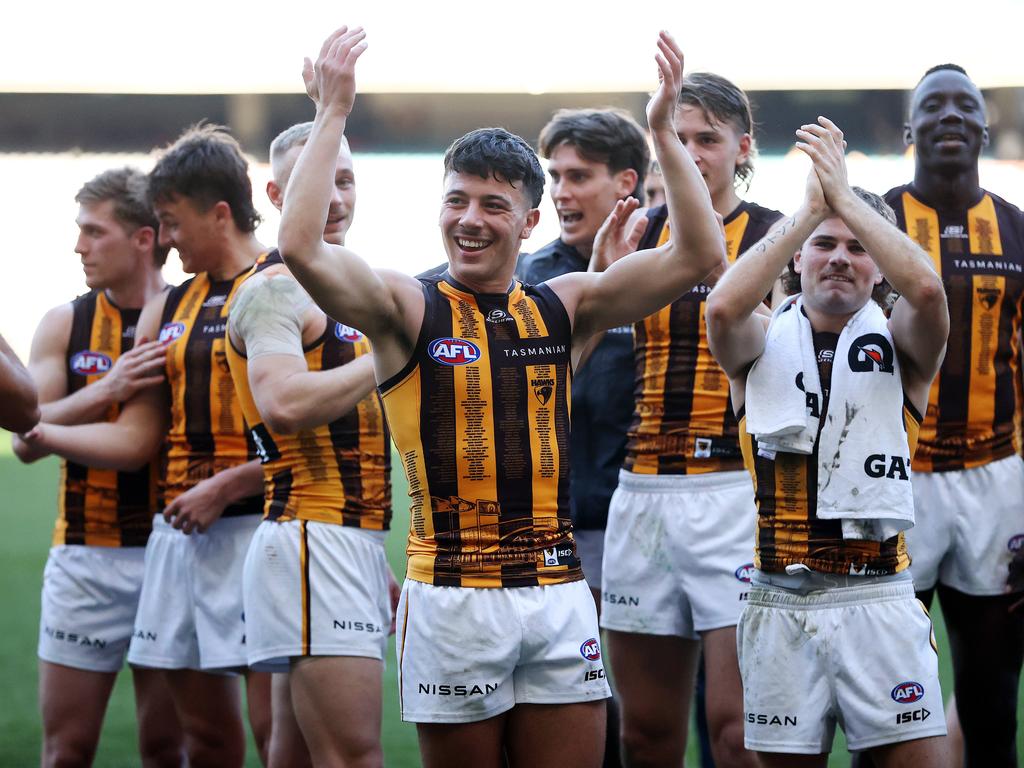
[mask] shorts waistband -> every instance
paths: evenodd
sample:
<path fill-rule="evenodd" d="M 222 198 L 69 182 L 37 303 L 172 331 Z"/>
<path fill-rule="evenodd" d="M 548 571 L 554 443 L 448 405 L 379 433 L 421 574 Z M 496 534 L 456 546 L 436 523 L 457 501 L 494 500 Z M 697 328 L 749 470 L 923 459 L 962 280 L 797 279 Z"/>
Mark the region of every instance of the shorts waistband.
<path fill-rule="evenodd" d="M 738 470 L 691 474 L 665 474 L 661 475 L 636 473 L 620 468 L 619 477 L 619 487 L 625 490 L 652 493 L 664 493 L 687 492 L 722 489 L 746 485 L 752 488 L 752 481 L 747 470 Z"/>
<path fill-rule="evenodd" d="M 260 523 L 260 518 L 254 515 L 241 515 L 226 518 L 222 517 L 213 523 L 207 531 L 207 533 L 215 531 L 250 530 L 254 531 Z M 152 529 L 153 533 L 186 535 L 173 527 L 172 523 L 166 521 L 161 513 L 154 514 Z M 194 533 L 189 535 L 193 537 L 205 535 Z"/>
<path fill-rule="evenodd" d="M 908 599 L 914 597 L 913 581 L 909 574 L 903 573 L 877 577 L 837 576 L 826 574 L 814 574 L 814 578 L 804 588 L 780 586 L 777 574 L 765 574 L 757 570 L 752 579 L 752 585 L 747 599 L 748 604 L 766 607 L 783 607 L 795 609 L 812 609 Z M 816 577 L 826 577 L 827 581 L 819 581 Z"/>

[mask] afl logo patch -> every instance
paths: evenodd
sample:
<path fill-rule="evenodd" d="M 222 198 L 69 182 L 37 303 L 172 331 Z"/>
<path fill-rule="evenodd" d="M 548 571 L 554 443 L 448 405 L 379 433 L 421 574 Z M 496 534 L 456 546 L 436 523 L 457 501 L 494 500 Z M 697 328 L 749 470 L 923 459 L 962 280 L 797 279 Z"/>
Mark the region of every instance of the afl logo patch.
<path fill-rule="evenodd" d="M 165 324 L 161 329 L 159 335 L 159 341 L 166 344 L 174 341 L 184 335 L 186 328 L 185 324 L 181 322 Z"/>
<path fill-rule="evenodd" d="M 430 342 L 427 348 L 428 355 L 435 361 L 448 366 L 460 366 L 475 362 L 481 357 L 480 349 L 472 342 L 459 338 L 439 338 Z"/>
<path fill-rule="evenodd" d="M 336 323 L 335 328 L 335 334 L 338 339 L 342 341 L 353 343 L 357 342 L 363 339 L 363 334 L 359 331 L 349 326 L 340 323 Z"/>
<path fill-rule="evenodd" d="M 913 681 L 907 681 L 899 684 L 894 687 L 891 692 L 891 698 L 898 703 L 907 704 L 916 702 L 923 698 L 924 694 L 924 688 L 920 683 Z"/>
<path fill-rule="evenodd" d="M 73 356 L 70 361 L 70 367 L 73 373 L 83 376 L 97 375 L 108 372 L 112 366 L 112 362 L 110 357 L 102 353 L 87 350 L 78 353 Z"/>
<path fill-rule="evenodd" d="M 738 568 L 734 573 L 737 580 L 746 583 L 750 583 L 754 572 L 754 566 L 751 562 Z"/>
<path fill-rule="evenodd" d="M 1007 547 L 1010 552 L 1016 552 L 1020 550 L 1024 547 L 1024 534 L 1018 534 L 1010 538 L 1007 543 Z"/>
<path fill-rule="evenodd" d="M 598 661 L 601 657 L 599 642 L 596 638 L 590 638 L 581 645 L 580 650 L 581 655 L 588 661 Z"/>

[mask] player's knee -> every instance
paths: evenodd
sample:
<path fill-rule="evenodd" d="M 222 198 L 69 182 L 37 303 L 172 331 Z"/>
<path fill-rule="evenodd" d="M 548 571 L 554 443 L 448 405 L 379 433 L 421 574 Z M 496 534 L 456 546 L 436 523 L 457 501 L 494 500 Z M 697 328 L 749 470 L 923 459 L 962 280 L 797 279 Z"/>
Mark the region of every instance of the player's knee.
<path fill-rule="evenodd" d="M 91 765 L 93 761 L 97 747 L 98 739 L 82 733 L 64 733 L 45 736 L 42 764 L 43 768 L 73 768 L 84 765 Z"/>
<path fill-rule="evenodd" d="M 715 726 L 709 724 L 709 729 L 715 763 L 719 768 L 750 768 L 759 765 L 755 753 L 746 750 L 744 743 L 743 723 L 741 717 L 735 717 L 719 723 Z"/>
<path fill-rule="evenodd" d="M 184 747 L 179 733 L 150 733 L 140 732 L 139 743 L 139 752 L 143 768 L 180 768 L 184 759 Z"/>
<path fill-rule="evenodd" d="M 629 721 L 624 718 L 620 731 L 620 748 L 627 764 L 635 768 L 650 766 L 681 764 L 685 753 L 685 735 L 677 728 L 669 727 L 660 723 Z"/>
<path fill-rule="evenodd" d="M 193 722 L 186 726 L 186 746 L 189 766 L 197 768 L 201 766 L 241 766 L 244 758 L 244 735 L 239 728 L 218 729 L 211 724 Z"/>

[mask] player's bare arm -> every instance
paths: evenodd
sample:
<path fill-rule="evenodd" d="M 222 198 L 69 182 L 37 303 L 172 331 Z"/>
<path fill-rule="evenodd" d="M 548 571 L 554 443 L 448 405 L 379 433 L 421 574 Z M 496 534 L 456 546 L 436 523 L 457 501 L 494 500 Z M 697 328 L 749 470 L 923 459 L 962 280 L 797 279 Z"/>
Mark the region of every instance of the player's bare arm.
<path fill-rule="evenodd" d="M 168 396 L 165 386 L 148 386 L 137 391 L 126 403 L 114 422 L 100 422 L 70 426 L 42 422 L 23 437 L 30 450 L 57 454 L 69 460 L 89 466 L 133 472 L 148 463 L 156 453 L 167 431 L 168 409 Z M 167 294 L 161 293 L 150 300 L 143 309 L 137 328 L 138 347 L 144 344 L 144 339 L 158 338 L 161 316 Z"/>
<path fill-rule="evenodd" d="M 247 373 L 251 392 L 260 415 L 271 430 L 285 435 L 330 423 L 352 410 L 375 386 L 372 355 L 363 355 L 344 365 L 323 371 L 309 371 L 303 352 L 304 342 L 312 342 L 324 333 L 328 320 L 285 268 L 272 267 L 246 281 L 236 296 L 231 308 L 229 324 L 230 343 L 248 356 Z M 232 375 L 243 375 L 233 367 Z"/>
<path fill-rule="evenodd" d="M 297 161 L 286 192 L 278 242 L 280 253 L 296 278 L 328 315 L 367 334 L 374 343 L 377 371 L 382 380 L 397 371 L 408 361 L 424 311 L 421 285 L 411 277 L 392 271 L 375 271 L 352 250 L 324 242 L 322 235 L 328 214 L 335 165 L 345 127 L 355 99 L 355 63 L 366 49 L 364 30 L 342 27 L 326 39 L 314 65 L 307 58 L 303 73 L 307 91 L 317 108 L 311 135 Z"/>
<path fill-rule="evenodd" d="M 203 533 L 220 518 L 227 507 L 244 499 L 263 494 L 264 480 L 259 460 L 253 460 L 243 464 L 220 471 L 177 496 L 163 511 L 163 518 L 174 527 L 187 535 L 193 532 Z"/>
<path fill-rule="evenodd" d="M 819 117 L 818 124 L 803 125 L 797 132 L 800 141 L 795 145 L 811 158 L 829 206 L 839 215 L 871 256 L 888 281 L 900 295 L 893 309 L 889 324 L 902 362 L 909 363 L 904 374 L 904 384 L 911 399 L 922 411 L 927 399 L 927 391 L 941 363 L 949 330 L 949 319 L 944 287 L 927 254 L 903 232 L 882 218 L 852 192 L 847 178 L 842 131 L 829 118 Z"/>
<path fill-rule="evenodd" d="M 24 431 L 32 428 L 39 418 L 37 394 L 30 375 L 6 341 L 0 335 L 0 427 L 14 431 Z"/>
<path fill-rule="evenodd" d="M 656 56 L 661 81 L 648 106 L 648 121 L 654 140 L 656 155 L 665 176 L 667 207 L 674 238 L 660 248 L 640 251 L 619 260 L 600 273 L 576 273 L 559 277 L 549 282 L 574 318 L 574 346 L 581 346 L 593 333 L 641 319 L 673 301 L 725 261 L 724 244 L 704 179 L 677 136 L 674 125 L 674 110 L 682 79 L 683 53 L 669 34 L 663 31 L 658 40 L 659 52 Z"/>
<path fill-rule="evenodd" d="M 813 167 L 808 174 L 803 205 L 794 215 L 779 220 L 768 234 L 741 256 L 722 276 L 708 298 L 705 311 L 710 350 L 729 378 L 733 389 L 733 402 L 737 407 L 743 403 L 743 378 L 749 365 L 764 351 L 765 337 L 770 315 L 763 311 L 764 297 L 770 293 L 780 274 L 805 241 L 829 213 L 817 174 Z"/>
<path fill-rule="evenodd" d="M 79 390 L 71 395 L 67 394 L 66 360 L 73 315 L 72 304 L 62 304 L 48 311 L 40 322 L 33 339 L 28 367 L 39 393 L 41 421 L 57 424 L 82 424 L 103 419 L 110 406 L 127 401 L 138 389 L 158 384 L 164 380 L 165 349 L 161 344 L 141 338 L 131 351 L 119 357 L 109 372 L 93 385 Z M 15 452 L 22 461 L 31 462 L 46 455 L 29 451 L 24 441 L 14 440 Z"/>

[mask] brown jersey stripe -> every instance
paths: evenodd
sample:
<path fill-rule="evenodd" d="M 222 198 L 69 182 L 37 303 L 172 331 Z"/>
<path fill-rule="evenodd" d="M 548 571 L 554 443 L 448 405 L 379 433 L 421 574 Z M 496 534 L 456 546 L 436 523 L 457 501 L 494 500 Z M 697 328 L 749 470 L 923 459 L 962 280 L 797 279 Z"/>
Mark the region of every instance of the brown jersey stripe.
<path fill-rule="evenodd" d="M 273 474 L 266 496 L 266 519 L 274 521 L 286 516 L 293 486 L 293 476 L 291 467 L 287 467 Z"/>

